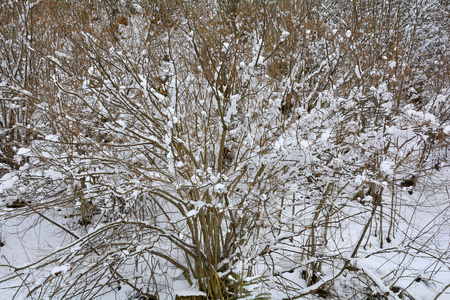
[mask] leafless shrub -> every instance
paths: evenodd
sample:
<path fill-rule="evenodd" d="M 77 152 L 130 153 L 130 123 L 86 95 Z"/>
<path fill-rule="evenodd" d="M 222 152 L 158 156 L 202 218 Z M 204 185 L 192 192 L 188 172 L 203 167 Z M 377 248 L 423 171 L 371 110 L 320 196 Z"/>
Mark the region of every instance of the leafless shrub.
<path fill-rule="evenodd" d="M 444 127 L 449 117 L 439 111 L 447 108 L 443 89 L 448 86 L 445 64 L 421 72 L 419 59 L 424 45 L 422 17 L 437 16 L 438 2 L 429 1 L 427 10 L 419 12 L 416 5 L 398 1 L 218 1 L 217 6 L 211 2 L 159 1 L 144 2 L 86 1 L 45 1 L 37 3 L 5 3 L 2 14 L 0 79 L 2 83 L 1 173 L 16 175 L 20 189 L 0 189 L 8 201 L 3 217 L 9 220 L 21 216 L 37 216 L 70 238 L 61 247 L 24 266 L 2 265 L 12 270 L 0 280 L 4 282 L 22 280 L 17 292 L 30 297 L 95 298 L 123 286 L 152 299 L 172 280 L 168 274 L 176 273 L 213 299 L 247 297 L 246 287 L 257 283 L 262 298 L 266 289 L 277 288 L 292 300 L 307 295 L 338 298 L 363 291 L 364 297 L 384 297 L 398 293 L 396 283 L 403 275 L 399 272 L 389 278 L 388 289 L 367 270 L 350 264 L 371 247 L 374 240 L 382 250 L 396 238 L 402 218 L 402 191 L 419 188 L 422 182 L 447 164 L 448 134 Z M 342 277 L 358 274 L 357 287 L 340 286 Z M 360 230 L 350 245 L 344 242 L 352 225 Z M 23 277 L 27 271 L 44 279 L 36 283 Z M 421 242 L 421 232 L 407 247 L 411 249 Z M 423 251 L 432 256 L 433 248 L 425 247 Z M 439 156 L 440 163 L 437 168 L 433 157 Z M 429 60 L 437 53 L 427 53 Z"/>

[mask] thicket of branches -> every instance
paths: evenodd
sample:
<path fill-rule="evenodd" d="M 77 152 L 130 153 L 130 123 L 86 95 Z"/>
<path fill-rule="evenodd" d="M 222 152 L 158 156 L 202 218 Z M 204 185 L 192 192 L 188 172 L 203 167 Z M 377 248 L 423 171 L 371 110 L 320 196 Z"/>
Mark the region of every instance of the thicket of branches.
<path fill-rule="evenodd" d="M 0 158 L 2 221 L 37 216 L 67 238 L 51 252 L 36 254 L 36 260 L 20 266 L 2 260 L 0 281 L 15 288 L 17 297 L 67 299 L 94 299 L 123 286 L 148 297 L 165 297 L 173 278 L 182 278 L 212 299 L 234 299 L 247 297 L 296 299 L 306 295 L 342 299 L 364 299 L 368 297 L 411 299 L 408 288 L 420 281 L 403 275 L 401 264 L 383 279 L 358 265 L 358 259 L 372 247 L 408 260 L 416 250 L 435 262 L 419 274 L 432 282 L 438 268 L 449 269 L 448 245 L 438 245 L 422 238 L 435 227 L 427 227 L 416 235 L 399 230 L 408 221 L 402 213 L 408 208 L 424 205 L 449 183 L 432 179 L 448 168 L 449 108 L 449 7 L 443 1 L 223 1 L 5 1 L 0 1 Z M 437 285 L 436 298 L 449 286 Z"/>

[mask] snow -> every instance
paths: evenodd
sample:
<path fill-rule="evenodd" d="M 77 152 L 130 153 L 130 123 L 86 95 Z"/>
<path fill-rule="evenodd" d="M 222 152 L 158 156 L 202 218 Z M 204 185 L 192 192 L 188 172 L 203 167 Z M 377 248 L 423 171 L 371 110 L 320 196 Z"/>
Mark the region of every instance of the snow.
<path fill-rule="evenodd" d="M 61 173 L 54 170 L 49 169 L 44 171 L 44 176 L 48 178 L 50 178 L 54 180 L 62 179 L 64 178 L 64 174 Z"/>
<path fill-rule="evenodd" d="M 231 119 L 231 117 L 237 113 L 237 103 L 240 99 L 240 95 L 232 95 L 230 98 L 230 106 L 224 119 L 227 123 L 230 123 Z"/>
<path fill-rule="evenodd" d="M 186 217 L 189 218 L 194 216 L 198 214 L 198 210 L 194 210 L 196 209 L 192 210 L 191 210 L 186 213 Z"/>
<path fill-rule="evenodd" d="M 329 130 L 324 130 L 326 131 L 322 133 L 321 137 L 321 141 L 324 143 L 326 143 L 327 142 L 329 138 L 331 133 L 331 129 L 327 129 Z"/>
<path fill-rule="evenodd" d="M 355 68 L 355 73 L 358 79 L 361 79 L 361 74 L 360 69 L 358 65 L 356 65 Z"/>
<path fill-rule="evenodd" d="M 59 141 L 59 136 L 57 135 L 46 135 L 45 138 L 45 140 L 56 142 Z"/>
<path fill-rule="evenodd" d="M 443 132 L 444 134 L 449 135 L 450 135 L 450 125 L 446 125 L 448 126 L 444 127 Z"/>
<path fill-rule="evenodd" d="M 380 171 L 386 174 L 387 175 L 391 175 L 395 172 L 393 170 L 394 162 L 390 161 L 382 161 L 380 165 Z"/>
<path fill-rule="evenodd" d="M 284 42 L 286 39 L 290 34 L 288 31 L 284 30 L 283 30 L 280 38 L 280 42 Z"/>
<path fill-rule="evenodd" d="M 222 51 L 225 52 L 227 51 L 230 45 L 229 43 L 225 42 L 224 41 Z"/>
<path fill-rule="evenodd" d="M 394 69 L 397 65 L 398 64 L 394 61 L 390 61 L 389 60 L 388 65 L 391 69 Z"/>
<path fill-rule="evenodd" d="M 433 124 L 436 123 L 436 118 L 432 113 L 428 112 L 424 112 L 418 111 L 411 109 L 407 109 L 405 113 L 413 117 L 416 117 L 421 120 L 426 122 L 429 121 Z"/>
<path fill-rule="evenodd" d="M 355 182 L 357 186 L 358 184 L 358 186 L 362 184 L 366 179 L 366 177 L 365 176 L 357 175 L 355 178 Z"/>
<path fill-rule="evenodd" d="M 226 192 L 227 190 L 224 184 L 218 183 L 220 184 L 216 184 L 214 187 L 214 191 L 217 193 L 222 194 Z"/>
<path fill-rule="evenodd" d="M 194 287 L 189 286 L 189 284 L 184 280 L 175 280 L 173 283 L 174 295 L 185 296 L 203 296 L 207 295 L 205 293 L 200 291 Z"/>
<path fill-rule="evenodd" d="M 70 270 L 70 266 L 66 265 L 62 265 L 64 266 L 57 266 L 53 268 L 51 272 L 53 276 L 54 275 L 58 275 L 62 273 L 65 273 Z"/>
<path fill-rule="evenodd" d="M 0 180 L 0 193 L 2 193 L 9 189 L 13 188 L 15 184 L 19 179 L 19 177 L 11 173 L 7 173 L 9 174 L 5 174 Z"/>

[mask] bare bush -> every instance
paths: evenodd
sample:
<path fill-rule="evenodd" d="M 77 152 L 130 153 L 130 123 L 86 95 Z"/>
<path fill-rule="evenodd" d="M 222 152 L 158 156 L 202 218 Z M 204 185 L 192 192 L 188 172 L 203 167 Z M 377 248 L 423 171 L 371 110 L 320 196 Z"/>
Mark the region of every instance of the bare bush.
<path fill-rule="evenodd" d="M 106 293 L 143 295 L 149 299 L 168 298 L 175 281 L 184 281 L 210 299 L 236 299 L 251 296 L 295 299 L 308 295 L 327 298 L 410 297 L 410 287 L 421 281 L 410 280 L 412 268 L 396 265 L 382 278 L 366 265 L 367 258 L 414 260 L 413 251 L 420 251 L 431 263 L 420 276 L 428 282 L 441 275 L 435 270 L 448 265 L 447 249 L 426 243 L 428 238 L 438 243 L 434 233 L 446 219 L 445 194 L 431 193 L 436 174 L 445 174 L 448 166 L 448 65 L 440 63 L 421 70 L 421 55 L 446 62 L 445 41 L 436 38 L 446 34 L 426 31 L 427 25 L 439 23 L 438 11 L 445 8 L 435 0 L 412 4 L 401 1 L 220 1 L 216 2 L 155 1 L 46 1 L 3 4 L 1 35 L 2 129 L 3 176 L 0 189 L 6 200 L 2 216 L 5 223 L 25 217 L 50 227 L 64 238 L 26 263 L 2 262 L 5 272 L 0 281 L 14 286 L 18 297 L 99 299 Z M 421 230 L 415 228 L 416 211 L 427 208 L 431 198 L 444 210 Z M 444 285 L 434 292 L 437 297 L 446 291 Z M 425 51 L 427 41 L 433 42 L 433 50 Z"/>

